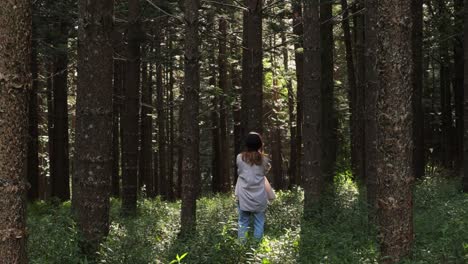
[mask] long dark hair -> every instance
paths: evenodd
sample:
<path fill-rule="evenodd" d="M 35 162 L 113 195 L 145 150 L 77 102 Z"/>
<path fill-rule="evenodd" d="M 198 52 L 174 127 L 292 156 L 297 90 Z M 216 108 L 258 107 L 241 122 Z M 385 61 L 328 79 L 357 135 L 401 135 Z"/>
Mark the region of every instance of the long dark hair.
<path fill-rule="evenodd" d="M 263 143 L 262 138 L 259 133 L 254 132 L 250 132 L 247 137 L 246 136 L 245 143 L 246 151 L 242 152 L 242 160 L 252 166 L 255 165 L 261 166 L 263 163 L 263 155 L 261 149 L 262 151 Z"/>

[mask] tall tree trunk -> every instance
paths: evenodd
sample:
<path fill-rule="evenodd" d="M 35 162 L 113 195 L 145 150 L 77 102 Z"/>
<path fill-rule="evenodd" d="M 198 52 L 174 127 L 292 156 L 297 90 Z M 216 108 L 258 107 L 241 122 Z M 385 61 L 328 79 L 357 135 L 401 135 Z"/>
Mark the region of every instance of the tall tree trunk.
<path fill-rule="evenodd" d="M 439 31 L 440 37 L 439 41 L 440 65 L 440 72 L 439 74 L 440 78 L 441 110 L 442 114 L 441 137 L 442 163 L 444 167 L 451 169 L 452 167 L 452 145 L 451 141 L 452 135 L 452 116 L 451 97 L 450 68 L 449 47 L 447 39 L 449 19 L 446 0 L 439 0 L 438 3 L 440 21 L 439 22 Z"/>
<path fill-rule="evenodd" d="M 286 86 L 288 93 L 288 114 L 289 116 L 288 125 L 290 133 L 290 152 L 288 173 L 290 181 L 296 177 L 297 169 L 297 143 L 296 132 L 297 128 L 296 123 L 296 116 L 294 112 L 295 108 L 295 98 L 293 90 L 291 78 L 287 77 L 286 80 Z M 281 44 L 284 46 L 282 51 L 283 59 L 283 66 L 286 76 L 290 76 L 289 75 L 289 55 L 287 43 L 286 32 L 282 30 L 281 37 Z M 280 23 L 284 28 L 284 20 L 282 19 Z"/>
<path fill-rule="evenodd" d="M 229 94 L 228 73 L 228 65 L 227 58 L 228 60 L 227 47 L 227 31 L 228 23 L 225 18 L 221 17 L 219 20 L 219 24 L 218 28 L 219 32 L 218 43 L 218 48 L 219 54 L 218 60 L 219 80 L 218 84 L 219 88 L 222 92 L 219 102 L 219 127 L 220 149 L 221 158 L 220 163 L 220 172 L 221 176 L 220 178 L 221 182 L 220 186 L 220 190 L 225 193 L 229 192 L 231 188 L 230 175 L 230 160 L 228 159 L 230 151 L 229 146 L 229 140 L 228 119 L 227 112 L 229 105 L 227 101 L 227 98 Z"/>
<path fill-rule="evenodd" d="M 341 0 L 342 18 L 342 30 L 343 28 L 345 46 L 346 56 L 347 73 L 348 81 L 348 98 L 350 113 L 350 131 L 351 153 L 351 166 L 353 174 L 355 180 L 359 180 L 358 175 L 360 175 L 358 169 L 360 166 L 358 160 L 360 153 L 357 148 L 358 144 L 357 141 L 359 140 L 358 135 L 359 128 L 358 125 L 358 119 L 359 115 L 357 111 L 356 97 L 357 93 L 357 88 L 356 75 L 354 63 L 354 59 L 351 35 L 349 19 L 350 19 L 347 0 Z"/>
<path fill-rule="evenodd" d="M 3 263 L 27 264 L 26 243 L 27 239 L 26 224 L 27 164 L 28 118 L 28 102 L 31 86 L 30 68 L 31 56 L 32 13 L 30 1 L 15 0 L 3 2 L 0 8 L 0 113 L 0 209 L 0 258 Z"/>
<path fill-rule="evenodd" d="M 152 87 L 152 63 L 144 63 L 147 65 L 143 68 L 146 73 L 141 76 L 146 75 L 146 78 L 142 78 L 143 83 L 142 87 L 141 114 L 141 153 L 140 170 L 142 174 L 141 178 L 142 178 L 145 185 L 146 193 L 147 197 L 153 198 L 155 196 L 153 180 L 153 152 L 152 143 L 153 139 L 152 134 L 153 130 L 152 117 L 153 112 Z M 148 50 L 151 51 L 151 48 Z"/>
<path fill-rule="evenodd" d="M 413 51 L 414 75 L 413 79 L 414 83 L 413 85 L 414 93 L 413 97 L 414 117 L 413 129 L 414 149 L 413 160 L 414 176 L 417 178 L 421 178 L 425 175 L 424 138 L 424 112 L 422 103 L 423 91 L 423 75 L 424 77 L 423 65 L 423 0 L 412 0 L 412 13 L 414 17 L 413 23 L 412 34 L 413 43 L 412 47 Z"/>
<path fill-rule="evenodd" d="M 377 198 L 378 202 L 377 217 L 379 229 L 379 239 L 381 251 L 381 263 L 396 263 L 409 254 L 413 240 L 413 203 L 412 192 L 414 179 L 412 166 L 413 146 L 412 138 L 413 116 L 413 106 L 412 101 L 407 99 L 413 96 L 414 67 L 412 49 L 413 23 L 412 2 L 404 0 L 396 1 L 376 1 L 376 30 L 377 44 L 376 48 L 378 89 L 376 115 L 377 113 L 377 153 L 376 166 L 378 171 L 377 178 Z"/>
<path fill-rule="evenodd" d="M 124 214 L 132 214 L 136 213 L 137 199 L 138 149 L 138 138 L 139 133 L 138 129 L 140 72 L 140 44 L 141 40 L 140 31 L 140 8 L 138 0 L 128 0 L 129 7 L 128 20 L 128 46 L 127 54 L 128 58 L 127 67 L 127 77 L 126 75 L 124 106 L 122 110 L 121 120 L 121 124 L 123 132 L 122 143 L 122 209 Z"/>
<path fill-rule="evenodd" d="M 455 167 L 457 172 L 461 175 L 463 174 L 463 128 L 463 109 L 464 87 L 464 64 L 463 57 L 464 59 L 463 36 L 461 35 L 454 38 L 454 55 L 453 53 L 454 60 L 455 75 L 453 87 L 454 91 L 455 107 L 455 115 L 456 119 L 455 123 L 456 131 L 456 135 L 454 140 L 454 150 L 453 157 L 455 157 Z M 457 30 L 463 28 L 463 0 L 455 0 L 455 27 Z"/>
<path fill-rule="evenodd" d="M 195 230 L 196 222 L 196 199 L 200 183 L 199 158 L 199 129 L 198 125 L 200 80 L 199 69 L 199 37 L 198 33 L 199 25 L 199 0 L 184 0 L 185 30 L 185 47 L 184 84 L 182 92 L 184 97 L 182 109 L 182 140 L 181 140 L 183 152 L 182 161 L 182 195 L 181 218 L 181 234 L 190 233 Z"/>
<path fill-rule="evenodd" d="M 168 59 L 169 61 L 169 85 L 168 83 L 169 95 L 168 101 L 169 103 L 169 133 L 170 137 L 169 144 L 169 155 L 168 178 L 168 191 L 169 189 L 168 198 L 171 202 L 176 198 L 174 182 L 175 178 L 174 172 L 175 158 L 175 117 L 174 113 L 175 109 L 174 98 L 174 86 L 175 82 L 174 77 L 174 67 L 172 61 L 173 57 L 171 53 L 172 49 L 173 49 L 172 32 L 169 32 L 169 53 L 170 55 Z"/>
<path fill-rule="evenodd" d="M 110 37 L 113 29 L 113 1 L 109 0 L 93 1 L 79 0 L 79 12 L 80 22 L 78 34 L 79 45 L 78 50 L 78 71 L 76 133 L 75 153 L 75 172 L 73 180 L 73 207 L 76 211 L 78 227 L 85 239 L 80 247 L 93 259 L 100 242 L 109 233 L 109 214 L 110 204 L 109 200 L 111 188 L 110 181 L 112 174 L 112 143 L 113 121 L 112 117 L 113 107 L 112 95 L 113 91 L 112 81 L 113 73 L 113 51 Z M 100 55 L 95 56 L 96 52 Z"/>
<path fill-rule="evenodd" d="M 353 123 L 351 128 L 352 132 L 351 146 L 351 161 L 354 176 L 360 184 L 365 185 L 367 181 L 366 168 L 367 161 L 366 156 L 366 143 L 367 145 L 366 137 L 367 133 L 366 126 L 366 100 L 368 93 L 366 87 L 368 81 L 366 77 L 366 46 L 365 42 L 367 41 L 366 36 L 365 15 L 361 11 L 365 8 L 365 4 L 364 0 L 359 0 L 356 4 L 354 10 L 354 31 L 356 64 L 356 88 L 354 93 L 351 97 L 351 102 L 354 107 L 353 113 L 351 118 Z"/>
<path fill-rule="evenodd" d="M 320 32 L 321 54 L 321 70 L 322 118 L 321 127 L 322 157 L 321 166 L 324 176 L 325 181 L 329 184 L 333 183 L 337 150 L 337 135 L 336 131 L 338 122 L 335 108 L 334 97 L 334 59 L 334 53 L 333 20 L 333 13 L 332 15 L 333 2 L 328 0 L 320 0 L 320 18 L 321 28 Z"/>
<path fill-rule="evenodd" d="M 51 170 L 55 173 L 51 178 L 51 196 L 56 197 L 63 201 L 70 199 L 70 190 L 69 159 L 68 114 L 68 83 L 68 46 L 68 25 L 62 21 L 59 25 L 58 31 L 60 32 L 60 36 L 56 45 L 57 53 L 54 57 L 53 86 L 54 121 L 53 138 L 54 142 L 53 147 L 54 147 L 53 156 L 55 169 Z"/>
<path fill-rule="evenodd" d="M 284 189 L 284 177 L 282 164 L 283 164 L 282 154 L 281 137 L 281 125 L 278 114 L 281 110 L 278 104 L 280 97 L 280 89 L 276 72 L 277 65 L 276 64 L 276 51 L 275 47 L 276 41 L 276 35 L 271 33 L 270 40 L 270 47 L 272 48 L 270 62 L 271 60 L 272 82 L 272 86 L 271 90 L 273 94 L 273 98 L 272 104 L 267 111 L 272 113 L 271 115 L 272 121 L 270 125 L 272 126 L 269 132 L 271 140 L 272 171 L 273 177 L 273 184 L 276 189 Z"/>
<path fill-rule="evenodd" d="M 321 140 L 320 134 L 321 112 L 321 82 L 320 78 L 321 74 L 320 37 L 319 5 L 319 0 L 304 1 L 304 92 L 303 96 L 304 100 L 304 116 L 303 131 L 304 155 L 302 167 L 304 194 L 304 213 L 306 217 L 310 217 L 313 210 L 319 205 L 321 198 L 323 184 L 323 180 L 321 168 Z"/>
<path fill-rule="evenodd" d="M 51 193 L 50 188 L 50 179 L 54 177 L 55 173 L 54 171 L 55 167 L 54 148 L 54 119 L 53 88 L 53 80 L 52 75 L 53 77 L 52 63 L 46 63 L 46 72 L 47 78 L 46 82 L 47 96 L 47 131 L 48 139 L 47 144 L 49 163 L 48 162 L 49 168 L 49 177 L 45 177 L 45 198 L 48 199 Z"/>
<path fill-rule="evenodd" d="M 242 142 L 241 115 L 241 102 L 240 102 L 242 94 L 241 85 L 241 78 L 239 78 L 240 73 L 238 71 L 236 63 L 231 63 L 229 68 L 230 70 L 230 78 L 232 85 L 232 90 L 234 99 L 234 103 L 232 108 L 233 122 L 233 131 L 234 151 L 233 160 L 230 164 L 236 164 L 236 160 L 237 156 L 241 151 Z M 230 47 L 231 53 L 234 58 L 238 58 L 239 50 L 237 47 L 237 40 L 236 36 L 233 36 L 231 42 L 232 43 Z M 238 175 L 238 171 L 236 166 L 232 166 L 234 167 L 233 176 L 233 186 L 235 186 L 237 181 Z"/>
<path fill-rule="evenodd" d="M 208 83 L 211 88 L 213 92 L 213 96 L 211 104 L 212 105 L 211 116 L 211 123 L 212 145 L 212 162 L 211 166 L 212 180 L 212 190 L 214 193 L 221 192 L 222 184 L 221 162 L 220 133 L 220 119 L 219 115 L 220 107 L 219 105 L 220 97 L 216 89 L 216 78 L 217 74 L 215 65 L 216 63 L 216 52 L 214 42 L 214 40 L 210 39 L 210 43 L 206 45 L 207 54 L 208 70 L 210 77 Z M 210 11 L 207 16 L 207 30 L 210 32 L 215 32 L 214 17 L 214 12 Z"/>
<path fill-rule="evenodd" d="M 304 117 L 303 111 L 304 69 L 304 65 L 303 40 L 302 5 L 302 0 L 293 0 L 293 32 L 297 39 L 294 44 L 295 52 L 296 73 L 297 85 L 297 92 L 296 96 L 297 100 L 296 117 L 296 163 L 296 171 L 295 175 L 291 175 L 291 185 L 302 185 L 302 161 L 303 157 L 302 144 L 303 117 Z"/>
<path fill-rule="evenodd" d="M 377 0 L 368 0 L 366 3 L 366 11 L 367 9 L 365 33 L 366 41 L 366 48 L 365 63 L 367 67 L 365 67 L 365 76 L 366 82 L 364 96 L 365 110 L 362 115 L 365 116 L 365 122 L 364 126 L 365 130 L 365 174 L 367 185 L 367 200 L 369 207 L 369 218 L 372 222 L 374 214 L 374 210 L 376 206 L 377 183 L 378 185 L 377 176 L 376 158 L 377 152 L 376 138 L 377 136 L 377 119 L 376 115 L 377 93 L 379 88 L 379 84 L 377 79 L 376 62 L 376 58 L 377 54 L 376 50 L 377 45 L 376 24 L 378 19 L 377 15 Z"/>
<path fill-rule="evenodd" d="M 245 137 L 250 132 L 254 131 L 259 133 L 263 133 L 263 67 L 262 30 L 263 0 L 243 0 L 246 7 L 243 13 L 243 17 L 242 70 L 242 85 L 241 108 L 241 137 Z"/>
<path fill-rule="evenodd" d="M 163 65 L 160 60 L 159 62 L 156 62 L 156 99 L 157 115 L 158 137 L 158 162 L 159 168 L 158 177 L 158 194 L 159 194 L 166 198 L 168 191 L 167 181 L 166 158 L 166 115 L 164 107 L 164 97 L 163 74 Z M 156 52 L 160 57 L 162 54 L 161 47 L 162 39 L 157 37 L 155 45 L 156 45 Z M 160 30 L 157 34 L 161 34 Z"/>
<path fill-rule="evenodd" d="M 463 173 L 463 191 L 468 194 L 468 0 L 464 0 L 464 51 L 465 49 L 464 56 L 464 65 L 465 63 L 464 72 L 464 110 L 463 108 L 464 114 L 464 128 L 463 157 L 463 166 L 464 164 Z"/>
<path fill-rule="evenodd" d="M 169 26 L 168 29 L 168 39 L 167 37 L 169 51 L 167 60 L 168 60 L 169 81 L 168 85 L 169 95 L 168 101 L 169 115 L 169 144 L 168 148 L 169 152 L 168 180 L 168 198 L 171 202 L 176 199 L 176 192 L 174 168 L 175 164 L 175 147 L 176 149 L 175 140 L 175 114 L 174 89 L 175 81 L 174 74 L 173 49 L 173 32 Z"/>
<path fill-rule="evenodd" d="M 39 110 L 38 103 L 38 58 L 37 25 L 33 23 L 32 34 L 32 54 L 31 61 L 32 83 L 32 88 L 29 95 L 29 106 L 28 113 L 29 125 L 27 170 L 27 176 L 30 187 L 28 191 L 28 201 L 34 201 L 39 199 L 39 158 L 39 131 L 38 122 L 39 118 L 38 114 Z"/>
<path fill-rule="evenodd" d="M 123 74 L 124 76 L 124 71 L 123 62 L 114 59 L 113 80 L 113 141 L 112 145 L 113 159 L 111 184 L 112 188 L 112 196 L 116 197 L 120 197 L 120 176 L 121 144 L 120 140 L 121 136 L 120 131 L 120 120 L 122 101 L 122 96 L 124 81 Z"/>
<path fill-rule="evenodd" d="M 182 189 L 183 169 L 183 147 L 181 143 L 182 139 L 182 135 L 183 117 L 182 119 L 183 114 L 182 105 L 179 107 L 178 120 L 178 133 L 177 154 L 177 176 L 176 193 L 176 197 L 180 199 L 182 198 Z"/>

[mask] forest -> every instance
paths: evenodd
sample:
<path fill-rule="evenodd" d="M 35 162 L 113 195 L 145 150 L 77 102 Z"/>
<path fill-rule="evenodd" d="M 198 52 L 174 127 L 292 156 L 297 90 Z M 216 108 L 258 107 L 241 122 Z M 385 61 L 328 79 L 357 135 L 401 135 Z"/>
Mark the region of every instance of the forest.
<path fill-rule="evenodd" d="M 0 3 L 0 264 L 175 263 L 454 263 L 468 263 L 468 51 L 468 0 L 59 0 L 7 0 Z M 264 143 L 262 150 L 272 165 L 266 176 L 277 194 L 268 205 L 263 239 L 238 239 L 238 210 L 234 190 L 239 177 L 236 155 L 245 151 L 245 139 L 250 132 L 260 132 Z"/>

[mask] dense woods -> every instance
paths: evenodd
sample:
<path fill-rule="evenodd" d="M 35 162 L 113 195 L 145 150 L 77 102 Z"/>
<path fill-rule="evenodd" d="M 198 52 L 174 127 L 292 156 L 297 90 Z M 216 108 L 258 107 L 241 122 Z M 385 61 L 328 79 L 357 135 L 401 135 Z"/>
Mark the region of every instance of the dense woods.
<path fill-rule="evenodd" d="M 11 0 L 0 5 L 0 263 L 168 263 L 176 258 L 177 263 L 414 263 L 463 263 L 467 258 L 468 212 L 468 71 L 468 0 L 352 0 L 233 0 L 219 1 L 197 0 L 101 0 L 91 1 Z M 266 238 L 254 245 L 238 243 L 236 233 L 234 189 L 237 180 L 236 155 L 244 150 L 244 140 L 251 131 L 260 133 L 265 143 L 262 150 L 272 165 L 267 177 L 279 194 L 267 214 Z"/>

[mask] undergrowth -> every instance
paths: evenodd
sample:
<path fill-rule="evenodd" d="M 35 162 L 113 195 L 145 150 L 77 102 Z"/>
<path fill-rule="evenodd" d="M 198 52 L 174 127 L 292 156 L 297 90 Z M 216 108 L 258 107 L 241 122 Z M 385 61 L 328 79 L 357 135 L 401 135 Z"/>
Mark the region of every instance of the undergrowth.
<path fill-rule="evenodd" d="M 97 263 L 133 263 L 137 264 L 156 263 L 337 263 L 377 263 L 378 255 L 378 246 L 375 240 L 375 231 L 368 223 L 365 203 L 347 175 L 340 175 L 337 182 L 339 187 L 325 201 L 326 207 L 309 221 L 302 220 L 302 210 L 303 192 L 299 189 L 277 193 L 277 198 L 268 208 L 264 239 L 260 242 L 250 241 L 242 245 L 237 239 L 237 214 L 233 198 L 229 195 L 217 195 L 198 199 L 197 218 L 197 229 L 194 235 L 186 236 L 178 236 L 180 217 L 180 202 L 170 203 L 158 199 L 150 200 L 140 200 L 138 217 L 124 218 L 119 214 L 120 200 L 112 200 L 110 233 L 99 249 Z M 414 213 L 415 241 L 412 258 L 403 262 L 407 263 L 465 263 L 468 259 L 468 196 L 458 191 L 456 182 L 433 177 L 416 184 Z M 69 202 L 58 206 L 40 202 L 29 206 L 28 211 L 28 227 L 29 231 L 28 252 L 30 263 L 90 263 L 79 251 L 79 235 L 75 224 L 71 216 Z"/>

